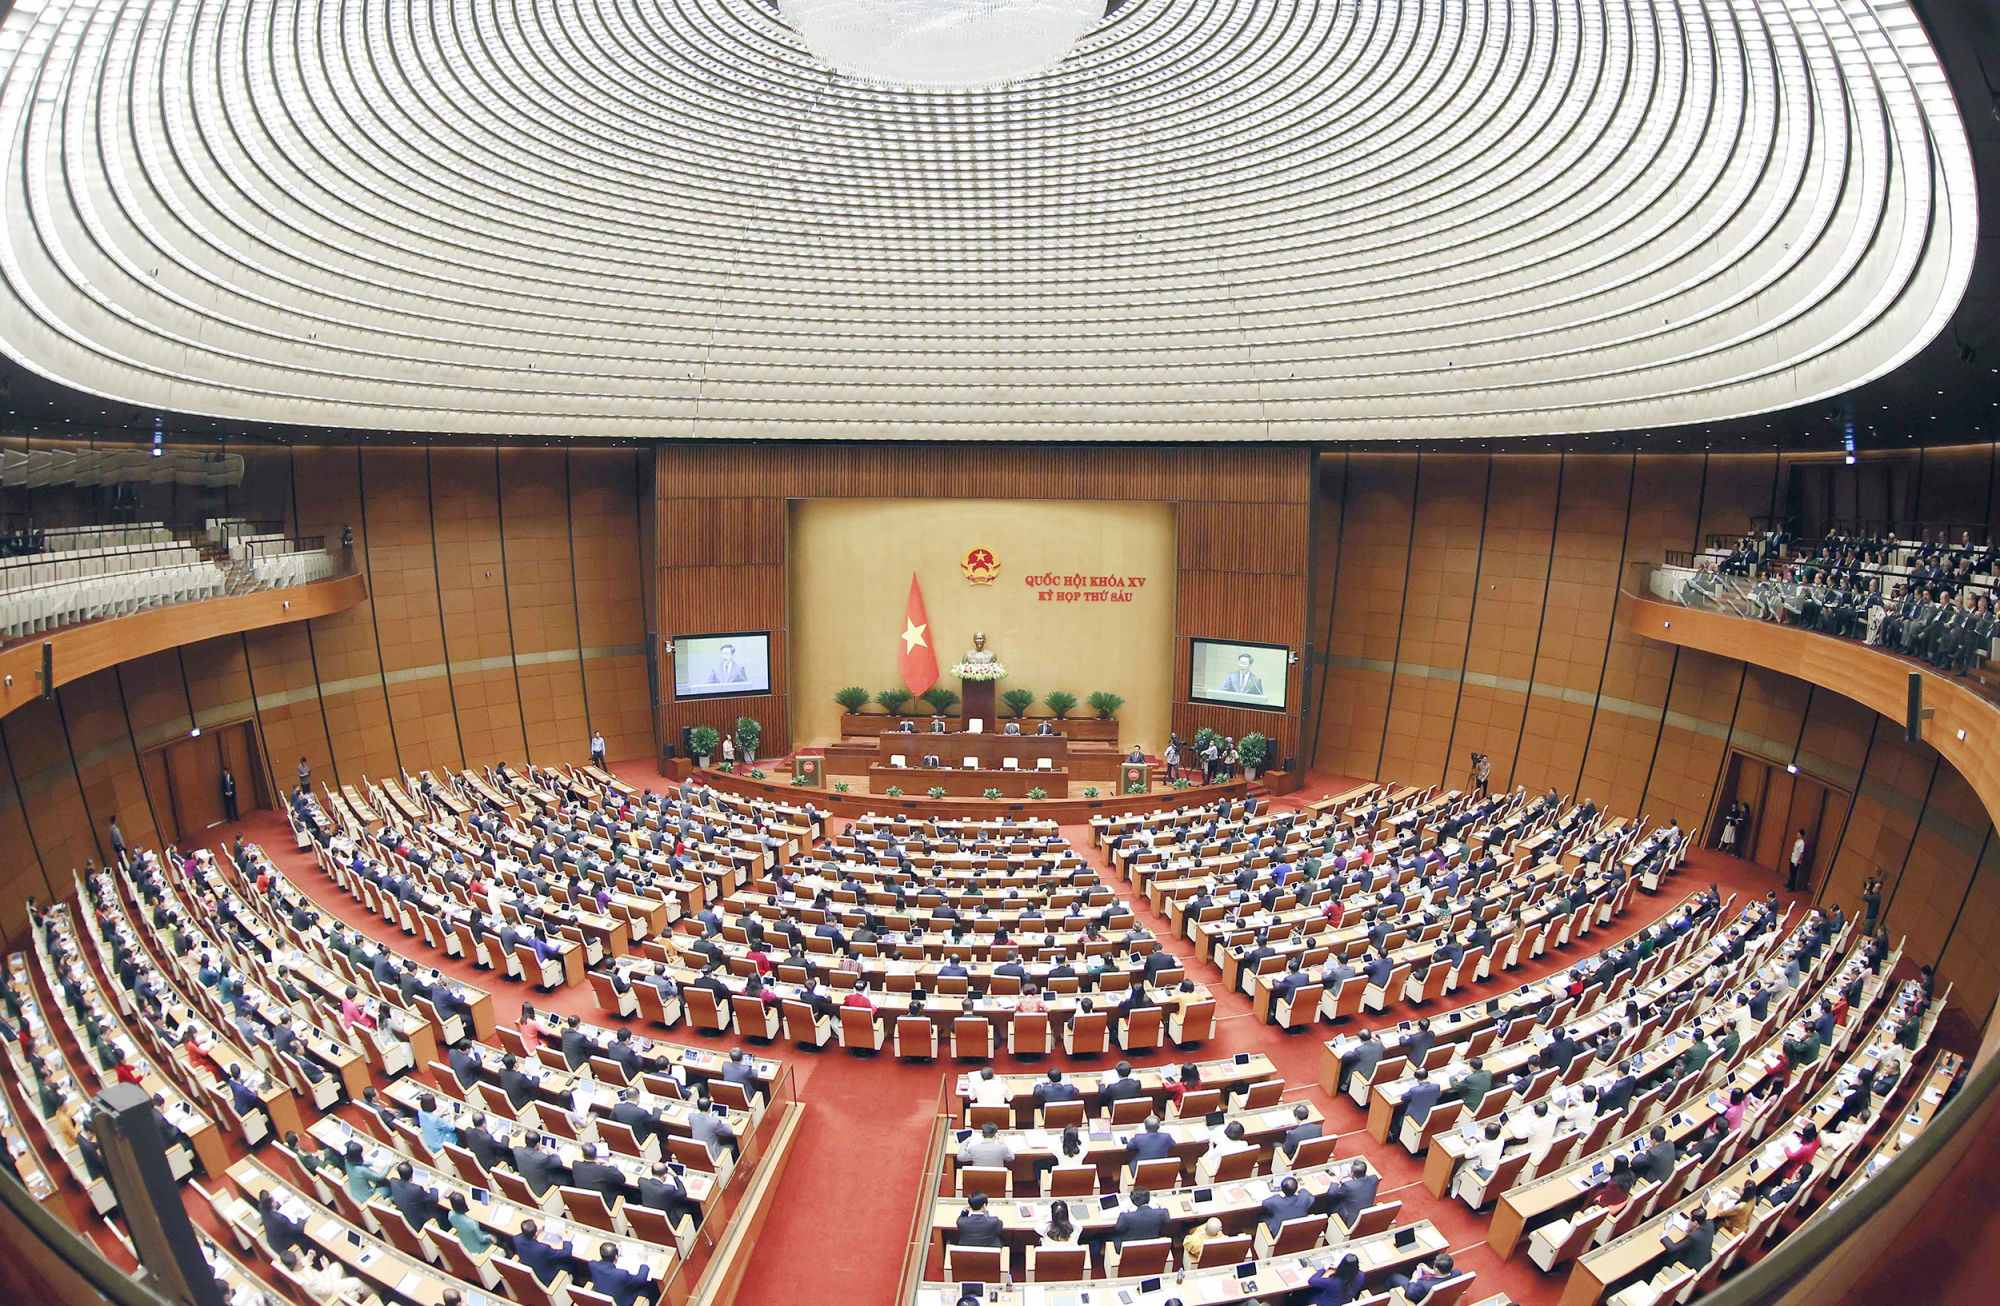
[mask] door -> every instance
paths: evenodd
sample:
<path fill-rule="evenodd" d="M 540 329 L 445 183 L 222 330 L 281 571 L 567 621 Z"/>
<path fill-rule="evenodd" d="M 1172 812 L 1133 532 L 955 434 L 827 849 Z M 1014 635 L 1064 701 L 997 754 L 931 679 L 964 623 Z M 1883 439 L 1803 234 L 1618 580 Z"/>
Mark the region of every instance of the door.
<path fill-rule="evenodd" d="M 215 734 L 206 733 L 176 741 L 165 748 L 167 771 L 178 841 L 189 842 L 205 839 L 207 830 L 225 820 L 220 794 L 221 746 Z"/>

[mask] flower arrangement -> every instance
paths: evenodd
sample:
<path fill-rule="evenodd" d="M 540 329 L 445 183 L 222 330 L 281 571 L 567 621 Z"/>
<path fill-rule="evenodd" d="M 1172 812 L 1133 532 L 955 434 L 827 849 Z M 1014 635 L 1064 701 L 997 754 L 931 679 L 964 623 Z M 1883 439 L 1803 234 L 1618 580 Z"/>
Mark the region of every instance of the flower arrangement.
<path fill-rule="evenodd" d="M 767 778 L 766 772 L 761 769 L 753 767 L 749 772 L 750 778 L 761 780 Z"/>
<path fill-rule="evenodd" d="M 1032 800 L 1037 800 L 1044 799 L 1048 796 L 1046 790 L 1040 787 L 1036 787 L 1028 790 L 1026 797 Z"/>
<path fill-rule="evenodd" d="M 949 670 L 950 674 L 962 680 L 981 681 L 996 681 L 1007 675 L 1006 669 L 1000 663 L 970 663 L 961 661 L 952 665 Z"/>
<path fill-rule="evenodd" d="M 1086 786 L 1083 791 L 1083 795 L 1087 798 L 1096 798 L 1100 796 L 1101 790 L 1096 786 Z"/>
<path fill-rule="evenodd" d="M 801 787 L 807 784 L 808 777 L 803 774 L 796 774 L 791 777 L 791 784 L 797 787 Z"/>
<path fill-rule="evenodd" d="M 946 791 L 944 787 L 940 785 L 933 785 L 927 792 L 927 796 L 933 799 L 938 799 L 946 796 Z"/>
<path fill-rule="evenodd" d="M 1172 781 L 1172 787 L 1178 790 L 1185 790 L 1193 787 L 1193 781 L 1186 777 L 1179 777 Z"/>
<path fill-rule="evenodd" d="M 846 781 L 837 781 L 833 786 L 834 791 L 838 793 L 847 793 L 851 791 L 851 784 Z"/>
<path fill-rule="evenodd" d="M 900 786 L 892 785 L 885 792 L 886 796 L 893 797 L 902 797 L 904 792 Z"/>

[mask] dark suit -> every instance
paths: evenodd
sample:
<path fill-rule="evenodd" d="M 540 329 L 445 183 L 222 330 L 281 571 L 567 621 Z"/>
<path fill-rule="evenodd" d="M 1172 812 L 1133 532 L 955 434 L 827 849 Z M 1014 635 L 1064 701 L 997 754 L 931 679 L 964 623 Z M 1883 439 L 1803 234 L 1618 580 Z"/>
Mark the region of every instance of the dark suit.
<path fill-rule="evenodd" d="M 529 1103 L 534 1098 L 534 1086 L 525 1074 L 518 1070 L 502 1069 L 498 1075 L 498 1083 L 513 1108 L 517 1110 Z"/>
<path fill-rule="evenodd" d="M 1165 1158 L 1173 1155 L 1176 1145 L 1174 1137 L 1164 1131 L 1148 1131 L 1139 1132 L 1128 1143 L 1131 1164 L 1135 1172 L 1139 1164 L 1145 1161 Z"/>
<path fill-rule="evenodd" d="M 1101 1101 L 1107 1106 L 1115 1101 L 1142 1096 L 1144 1091 L 1136 1078 L 1113 1079 L 1104 1085 L 1100 1092 Z"/>
<path fill-rule="evenodd" d="M 1307 1121 L 1292 1127 L 1285 1132 L 1282 1142 L 1283 1149 L 1288 1157 L 1295 1156 L 1299 1147 L 1302 1143 L 1322 1136 L 1322 1127 L 1318 1122 Z"/>
<path fill-rule="evenodd" d="M 1265 1217 L 1266 1228 L 1275 1238 L 1285 1221 L 1309 1215 L 1315 1198 L 1309 1193 L 1302 1190 L 1290 1196 L 1279 1192 L 1265 1198 L 1260 1205 Z"/>
<path fill-rule="evenodd" d="M 1442 1087 L 1434 1081 L 1419 1081 L 1413 1085 L 1403 1097 L 1403 1104 L 1406 1118 L 1420 1125 L 1426 1120 L 1430 1111 L 1442 1097 Z"/>
<path fill-rule="evenodd" d="M 460 1131 L 460 1141 L 484 1167 L 490 1168 L 498 1161 L 511 1158 L 486 1129 L 470 1127 Z"/>
<path fill-rule="evenodd" d="M 571 1186 L 596 1191 L 602 1195 L 607 1205 L 613 1204 L 623 1193 L 625 1178 L 617 1168 L 600 1162 L 586 1159 L 577 1162 L 572 1171 Z"/>
<path fill-rule="evenodd" d="M 635 1102 L 620 1102 L 613 1105 L 610 1115 L 613 1120 L 631 1129 L 637 1142 L 643 1145 L 658 1128 L 658 1118 Z"/>
<path fill-rule="evenodd" d="M 568 1182 L 569 1171 L 553 1153 L 525 1147 L 516 1147 L 513 1151 L 513 1167 L 520 1173 L 536 1197 L 541 1198 L 551 1186 Z"/>
<path fill-rule="evenodd" d="M 1000 1218 L 989 1213 L 966 1210 L 961 1212 L 957 1219 L 953 1241 L 958 1245 L 972 1247 L 999 1248 L 1004 1246 L 1003 1223 Z"/>
<path fill-rule="evenodd" d="M 684 1183 L 676 1176 L 670 1174 L 664 1179 L 641 1177 L 637 1184 L 639 1205 L 666 1212 L 670 1220 L 678 1221 L 683 1214 L 694 1214 L 698 1217 L 698 1207 L 687 1198 Z"/>
<path fill-rule="evenodd" d="M 588 1276 L 593 1290 L 611 1298 L 617 1306 L 633 1306 L 642 1296 L 651 1299 L 656 1295 L 650 1280 L 644 1275 L 625 1270 L 612 1261 L 592 1261 L 588 1268 Z"/>
<path fill-rule="evenodd" d="M 1121 1212 L 1112 1230 L 1105 1237 L 1122 1249 L 1127 1241 L 1141 1241 L 1163 1237 L 1169 1222 L 1168 1212 L 1158 1207 L 1148 1206 Z"/>
<path fill-rule="evenodd" d="M 1667 1243 L 1670 1251 L 1669 1264 L 1678 1265 L 1698 1271 L 1707 1265 L 1712 1258 L 1712 1252 L 1714 1236 L 1713 1231 L 1694 1224 L 1681 1240 Z"/>
<path fill-rule="evenodd" d="M 1673 1172 L 1676 1157 L 1674 1145 L 1668 1140 L 1651 1145 L 1634 1160 L 1633 1169 L 1643 1179 L 1654 1182 L 1664 1182 Z"/>
<path fill-rule="evenodd" d="M 586 1063 L 596 1052 L 595 1046 L 585 1037 L 580 1029 L 565 1029 L 561 1035 L 560 1046 L 568 1068 L 573 1070 Z"/>
<path fill-rule="evenodd" d="M 1076 1100 L 1081 1096 L 1080 1091 L 1075 1085 L 1067 1081 L 1053 1082 L 1044 1080 L 1033 1087 L 1033 1095 L 1038 1107 L 1052 1103 Z"/>
<path fill-rule="evenodd" d="M 427 1223 L 445 1223 L 443 1209 L 425 1188 L 416 1183 L 393 1177 L 389 1179 L 388 1194 L 390 1200 L 408 1221 L 412 1229 L 421 1232 Z"/>
<path fill-rule="evenodd" d="M 1349 1178 L 1331 1185 L 1319 1200 L 1327 1214 L 1341 1221 L 1343 1225 L 1352 1225 L 1362 1211 L 1373 1205 L 1380 1177 L 1371 1173 L 1358 1178 Z"/>

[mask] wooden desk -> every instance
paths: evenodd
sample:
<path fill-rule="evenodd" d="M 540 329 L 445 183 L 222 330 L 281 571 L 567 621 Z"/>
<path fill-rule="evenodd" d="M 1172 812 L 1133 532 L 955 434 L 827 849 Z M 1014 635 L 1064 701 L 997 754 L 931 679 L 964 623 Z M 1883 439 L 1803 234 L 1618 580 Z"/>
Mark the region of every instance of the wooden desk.
<path fill-rule="evenodd" d="M 942 787 L 947 797 L 980 798 L 989 787 L 1005 798 L 1026 798 L 1030 789 L 1042 788 L 1049 797 L 1064 798 L 1069 797 L 1069 771 L 1060 769 L 1040 771 L 989 769 L 967 770 L 944 766 L 934 769 L 918 767 L 898 768 L 877 764 L 869 767 L 869 793 L 882 795 L 892 786 L 901 788 L 905 796 L 924 797 L 932 787 Z M 941 762 L 956 760 L 940 752 Z M 921 759 L 919 754 L 911 757 L 912 763 Z"/>
<path fill-rule="evenodd" d="M 981 769 L 1000 769 L 1005 758 L 1016 758 L 1020 769 L 1029 770 L 1036 768 L 1038 759 L 1049 758 L 1054 769 L 1061 769 L 1068 754 L 1068 740 L 1063 736 L 1008 735 L 991 733 L 969 734 L 904 733 L 891 731 L 879 734 L 876 752 L 877 764 L 887 766 L 894 755 L 903 755 L 909 765 L 915 766 L 925 754 L 936 754 L 946 766 L 960 766 L 966 757 L 978 757 Z"/>
<path fill-rule="evenodd" d="M 1255 1261 L 1255 1274 L 1239 1278 L 1233 1265 L 1190 1271 L 1170 1284 L 1172 1292 L 1146 1296 L 1144 1302 L 1165 1301 L 1168 1295 L 1213 1306 L 1278 1299 L 1304 1287 L 1314 1270 L 1333 1265 L 1349 1251 L 1357 1256 L 1366 1275 L 1375 1278 L 1404 1270 L 1449 1246 L 1448 1240 L 1426 1219 L 1408 1227 L 1416 1236 L 1409 1248 L 1395 1247 L 1395 1230 L 1294 1256 Z M 1035 1285 L 1014 1283 L 1000 1287 L 990 1301 L 1002 1306 L 1031 1306 L 1064 1297 L 1063 1289 L 1088 1289 L 1092 1302 L 1117 1303 L 1127 1296 L 1138 1303 L 1142 1277 L 1095 1279 L 1086 1284 Z M 950 1306 L 958 1300 L 959 1285 L 926 1283 L 918 1287 L 909 1306 Z"/>
<path fill-rule="evenodd" d="M 1212 1185 L 1151 1192 L 1150 1205 L 1167 1212 L 1170 1232 L 1164 1235 L 1178 1242 L 1189 1230 L 1211 1218 L 1222 1219 L 1226 1233 L 1245 1233 L 1262 1219 L 1261 1201 L 1277 1192 L 1282 1176 L 1264 1175 Z M 1010 1245 L 1027 1245 L 1039 1240 L 1039 1228 L 1048 1219 L 1050 1199 L 1019 1195 L 993 1199 L 988 1210 L 1003 1221 L 1003 1236 Z M 1349 1175 L 1353 1160 L 1362 1160 L 1379 1181 L 1380 1173 L 1363 1157 L 1344 1158 L 1292 1173 L 1299 1180 L 1301 1191 L 1317 1198 Z M 1110 1209 L 1093 1199 L 1069 1199 L 1073 1219 L 1086 1237 L 1110 1231 L 1122 1211 L 1134 1209 L 1126 1199 Z M 968 1207 L 965 1198 L 934 1197 L 929 1218 L 938 1252 L 953 1238 L 958 1217 Z"/>
<path fill-rule="evenodd" d="M 281 1199 L 297 1199 L 307 1210 L 304 1228 L 308 1242 L 330 1260 L 343 1264 L 352 1274 L 418 1306 L 442 1306 L 446 1290 L 457 1290 L 466 1301 L 472 1293 L 485 1293 L 484 1285 L 464 1282 L 337 1217 L 327 1215 L 315 1200 L 309 1199 L 271 1172 L 256 1157 L 247 1157 L 227 1169 L 227 1176 L 244 1196 L 225 1212 L 227 1220 L 253 1237 L 261 1235 L 262 1223 L 255 1209 L 256 1199 L 268 1189 Z"/>

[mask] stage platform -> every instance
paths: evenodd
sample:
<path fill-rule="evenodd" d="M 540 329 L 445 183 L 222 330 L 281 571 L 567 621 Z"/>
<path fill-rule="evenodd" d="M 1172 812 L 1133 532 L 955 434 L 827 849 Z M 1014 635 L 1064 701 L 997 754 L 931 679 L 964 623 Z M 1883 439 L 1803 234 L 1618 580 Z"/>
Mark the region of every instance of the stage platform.
<path fill-rule="evenodd" d="M 745 796 L 780 802 L 806 802 L 847 819 L 870 814 L 957 817 L 973 817 L 1005 813 L 1046 818 L 1062 824 L 1080 824 L 1097 815 L 1117 815 L 1208 803 L 1223 797 L 1243 797 L 1250 783 L 1240 778 L 1228 783 L 1175 789 L 1158 782 L 1146 795 L 1118 795 L 1109 783 L 1097 799 L 1078 796 L 1083 785 L 1071 782 L 1077 793 L 1067 798 L 989 800 L 979 797 L 930 799 L 921 793 L 899 797 L 865 793 L 865 781 L 855 782 L 855 792 L 841 793 L 830 787 L 807 787 L 790 784 L 790 759 L 759 761 L 768 774 L 765 780 L 708 769 L 686 768 L 684 773 L 716 788 Z"/>

